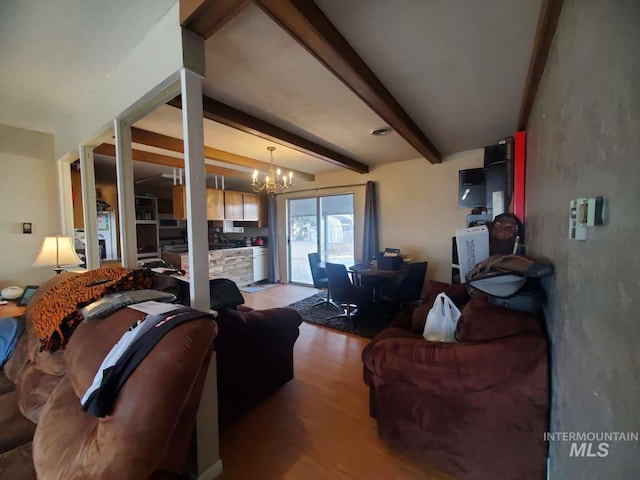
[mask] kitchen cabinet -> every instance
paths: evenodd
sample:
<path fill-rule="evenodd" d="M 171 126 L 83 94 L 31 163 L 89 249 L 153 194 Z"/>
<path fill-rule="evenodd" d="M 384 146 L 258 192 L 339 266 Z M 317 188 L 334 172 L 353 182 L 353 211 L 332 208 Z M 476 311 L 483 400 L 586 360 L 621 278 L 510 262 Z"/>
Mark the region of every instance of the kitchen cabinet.
<path fill-rule="evenodd" d="M 173 215 L 174 219 L 186 219 L 186 190 L 184 185 L 174 185 L 172 188 Z"/>
<path fill-rule="evenodd" d="M 258 222 L 258 226 L 266 226 L 266 206 L 265 202 L 266 196 L 227 190 L 211 189 L 207 188 L 206 193 L 207 220 L 227 220 L 250 221 Z M 173 208 L 173 217 L 176 219 L 186 219 L 187 215 L 186 208 L 186 189 L 184 185 L 175 185 L 172 190 Z"/>
<path fill-rule="evenodd" d="M 258 195 L 254 194 L 242 193 L 243 201 L 243 220 L 248 221 L 258 221 L 260 216 L 260 199 Z"/>
<path fill-rule="evenodd" d="M 224 220 L 225 211 L 224 204 L 224 191 L 217 189 L 211 189 L 207 188 L 206 191 L 206 196 L 207 218 L 209 220 Z"/>
<path fill-rule="evenodd" d="M 244 220 L 243 193 L 239 192 L 224 190 L 224 199 L 225 219 L 230 220 Z"/>

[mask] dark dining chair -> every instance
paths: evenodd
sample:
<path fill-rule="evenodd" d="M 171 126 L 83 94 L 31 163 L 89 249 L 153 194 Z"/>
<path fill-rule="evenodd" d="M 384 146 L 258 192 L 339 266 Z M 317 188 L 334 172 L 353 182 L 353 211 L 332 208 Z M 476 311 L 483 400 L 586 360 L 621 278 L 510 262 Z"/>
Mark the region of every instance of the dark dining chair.
<path fill-rule="evenodd" d="M 341 264 L 326 263 L 326 271 L 332 300 L 340 305 L 343 309 L 343 313 L 330 318 L 332 319 L 344 317 L 353 322 L 353 315 L 362 310 L 372 299 L 372 292 L 371 288 L 362 286 L 354 285 L 351 281 L 345 265 Z"/>
<path fill-rule="evenodd" d="M 341 307 L 332 301 L 326 269 L 319 266 L 321 262 L 321 259 L 319 253 L 315 252 L 308 254 L 309 263 L 314 287 L 320 289 L 326 289 L 327 291 L 326 299 L 313 305 L 315 307 L 321 305 L 327 304 L 341 310 Z"/>
<path fill-rule="evenodd" d="M 416 263 L 410 263 L 404 274 L 397 281 L 379 288 L 379 295 L 381 300 L 397 303 L 400 310 L 407 304 L 421 299 L 427 270 L 428 262 L 418 262 Z"/>

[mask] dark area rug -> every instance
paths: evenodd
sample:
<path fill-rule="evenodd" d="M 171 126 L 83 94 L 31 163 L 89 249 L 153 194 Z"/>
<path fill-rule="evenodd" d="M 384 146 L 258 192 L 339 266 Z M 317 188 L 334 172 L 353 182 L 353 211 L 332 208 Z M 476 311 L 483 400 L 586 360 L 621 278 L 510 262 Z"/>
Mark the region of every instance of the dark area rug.
<path fill-rule="evenodd" d="M 326 293 L 319 293 L 302 300 L 288 305 L 289 308 L 293 308 L 300 313 L 304 321 L 330 328 L 354 334 L 367 338 L 373 338 L 375 335 L 388 326 L 397 313 L 397 308 L 393 304 L 381 303 L 372 303 L 365 309 L 356 316 L 352 316 L 353 322 L 344 317 L 331 319 L 332 316 L 338 315 L 343 312 L 330 305 L 324 304 L 313 307 L 315 305 L 326 298 Z"/>

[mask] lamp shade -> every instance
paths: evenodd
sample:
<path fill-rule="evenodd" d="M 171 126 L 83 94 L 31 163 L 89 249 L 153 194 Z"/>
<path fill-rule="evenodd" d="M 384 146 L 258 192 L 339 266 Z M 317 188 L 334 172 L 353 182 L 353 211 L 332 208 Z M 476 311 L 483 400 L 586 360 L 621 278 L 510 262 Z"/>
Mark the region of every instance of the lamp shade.
<path fill-rule="evenodd" d="M 33 266 L 54 266 L 55 271 L 62 270 L 61 266 L 79 265 L 83 262 L 77 255 L 73 246 L 71 237 L 54 236 L 56 237 L 45 237 L 43 244 Z"/>

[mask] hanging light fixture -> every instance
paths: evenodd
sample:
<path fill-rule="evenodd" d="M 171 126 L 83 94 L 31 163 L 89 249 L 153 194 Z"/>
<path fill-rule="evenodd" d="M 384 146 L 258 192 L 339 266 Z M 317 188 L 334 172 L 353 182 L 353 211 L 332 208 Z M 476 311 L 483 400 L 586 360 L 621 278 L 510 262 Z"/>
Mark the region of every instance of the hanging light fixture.
<path fill-rule="evenodd" d="M 273 152 L 276 147 L 270 146 L 266 148 L 270 153 L 271 162 L 270 165 L 268 175 L 266 175 L 264 181 L 260 181 L 258 174 L 258 170 L 255 170 L 252 177 L 252 183 L 251 185 L 254 192 L 264 191 L 269 194 L 282 193 L 288 190 L 292 185 L 293 175 L 291 171 L 288 175 L 281 175 L 280 169 L 274 169 L 273 162 Z"/>

